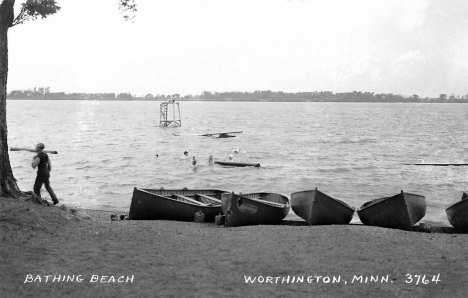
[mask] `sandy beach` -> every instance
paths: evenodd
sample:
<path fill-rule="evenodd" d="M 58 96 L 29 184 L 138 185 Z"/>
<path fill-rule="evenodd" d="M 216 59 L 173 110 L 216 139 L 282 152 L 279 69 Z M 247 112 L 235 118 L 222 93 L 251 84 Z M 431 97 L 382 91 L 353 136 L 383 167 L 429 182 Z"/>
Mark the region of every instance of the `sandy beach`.
<path fill-rule="evenodd" d="M 466 252 L 468 235 L 458 234 L 410 232 L 358 225 L 311 227 L 292 222 L 276 226 L 254 226 L 227 228 L 209 223 L 194 222 L 110 220 L 110 212 L 49 207 L 16 199 L 0 198 L 0 281 L 0 292 L 6 297 L 311 297 L 463 297 L 467 291 L 468 258 Z"/>

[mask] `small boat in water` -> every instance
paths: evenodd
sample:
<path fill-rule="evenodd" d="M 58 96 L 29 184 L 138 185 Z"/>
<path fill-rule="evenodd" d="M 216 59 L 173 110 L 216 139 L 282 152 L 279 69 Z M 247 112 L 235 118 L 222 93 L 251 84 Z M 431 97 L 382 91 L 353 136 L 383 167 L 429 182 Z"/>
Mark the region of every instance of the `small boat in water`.
<path fill-rule="evenodd" d="M 310 190 L 302 191 L 291 194 L 291 207 L 295 214 L 304 219 L 310 225 L 332 225 L 349 224 L 353 217 L 355 209 L 343 201 L 335 199 L 323 193 L 316 188 L 315 190 Z"/>
<path fill-rule="evenodd" d="M 212 189 L 150 189 L 134 188 L 129 214 L 129 219 L 134 220 L 156 220 L 160 219 L 182 221 L 194 221 L 195 213 L 201 211 L 204 215 L 204 222 L 214 222 L 216 215 L 222 214 L 221 205 L 221 194 L 227 191 Z"/>
<path fill-rule="evenodd" d="M 468 233 L 468 196 L 463 192 L 462 200 L 455 203 L 446 208 L 447 217 L 451 225 L 457 230 L 461 232 Z"/>
<path fill-rule="evenodd" d="M 244 132 L 242 131 L 237 131 L 235 132 L 228 132 L 214 133 L 210 133 L 199 135 L 202 136 L 203 136 L 215 138 L 227 138 L 235 137 L 237 136 L 231 134 L 236 134 Z"/>
<path fill-rule="evenodd" d="M 214 163 L 225 166 L 242 167 L 252 166 L 253 167 L 260 167 L 260 164 L 258 163 L 248 163 L 242 162 L 224 161 L 215 161 Z"/>
<path fill-rule="evenodd" d="M 274 193 L 261 192 L 261 193 L 240 194 L 228 193 L 222 194 L 221 199 L 222 210 L 225 215 L 225 223 L 226 227 L 231 227 L 251 225 L 268 225 L 279 224 L 287 215 L 289 213 L 290 207 L 289 199 L 285 196 Z"/>
<path fill-rule="evenodd" d="M 426 212 L 426 204 L 425 197 L 420 195 L 402 192 L 394 196 L 376 199 L 368 202 L 362 205 L 357 212 L 362 223 L 366 225 L 407 230 L 412 230 L 413 226 L 425 216 Z"/>

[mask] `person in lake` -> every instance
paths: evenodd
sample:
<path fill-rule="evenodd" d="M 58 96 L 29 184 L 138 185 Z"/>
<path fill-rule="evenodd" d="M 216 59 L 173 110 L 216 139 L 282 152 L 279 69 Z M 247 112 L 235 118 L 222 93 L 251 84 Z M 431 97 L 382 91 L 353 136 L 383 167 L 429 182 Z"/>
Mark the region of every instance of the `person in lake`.
<path fill-rule="evenodd" d="M 33 157 L 32 164 L 32 169 L 38 168 L 37 172 L 37 176 L 34 185 L 34 192 L 40 199 L 41 195 L 41 189 L 43 184 L 45 185 L 46 189 L 50 195 L 54 205 L 58 204 L 59 202 L 52 188 L 51 188 L 49 179 L 50 177 L 50 172 L 52 168 L 51 161 L 47 154 L 43 150 L 45 147 L 43 143 L 38 143 L 36 146 L 37 155 Z"/>

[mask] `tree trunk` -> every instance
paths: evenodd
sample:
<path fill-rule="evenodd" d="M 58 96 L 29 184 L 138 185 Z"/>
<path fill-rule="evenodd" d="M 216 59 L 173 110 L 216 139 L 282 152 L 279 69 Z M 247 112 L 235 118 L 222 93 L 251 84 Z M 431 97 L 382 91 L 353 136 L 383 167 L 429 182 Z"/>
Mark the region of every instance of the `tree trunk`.
<path fill-rule="evenodd" d="M 7 131 L 6 106 L 7 87 L 8 67 L 8 30 L 12 23 L 14 15 L 13 7 L 15 0 L 3 0 L 0 6 L 0 196 L 7 197 L 18 197 L 21 193 L 17 184 L 16 180 L 13 175 L 9 158 L 7 139 L 8 134 Z"/>

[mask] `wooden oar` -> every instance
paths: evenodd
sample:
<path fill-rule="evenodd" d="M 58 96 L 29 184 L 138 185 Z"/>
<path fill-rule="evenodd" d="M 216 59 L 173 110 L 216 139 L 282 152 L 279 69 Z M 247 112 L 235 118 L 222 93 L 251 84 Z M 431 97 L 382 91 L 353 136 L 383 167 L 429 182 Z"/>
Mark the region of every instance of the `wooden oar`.
<path fill-rule="evenodd" d="M 216 198 L 211 197 L 207 195 L 201 194 L 195 194 L 198 196 L 202 198 L 204 198 L 212 202 L 218 203 L 222 203 L 220 202 L 222 201 Z"/>
<path fill-rule="evenodd" d="M 236 132 L 225 132 L 217 133 L 203 134 L 198 136 L 209 136 L 223 134 L 239 133 L 241 133 L 244 131 L 238 131 Z"/>
<path fill-rule="evenodd" d="M 10 151 L 22 151 L 37 152 L 35 149 L 23 148 L 17 148 L 14 147 L 10 148 Z M 53 154 L 58 154 L 58 152 L 56 151 L 46 150 L 42 150 L 42 152 Z"/>
<path fill-rule="evenodd" d="M 278 203 L 274 202 L 270 202 L 270 201 L 263 200 L 260 198 L 251 198 L 245 197 L 248 199 L 249 199 L 265 204 L 277 207 L 281 207 L 281 208 L 285 207 L 285 204 Z"/>
<path fill-rule="evenodd" d="M 174 197 L 179 198 L 183 200 L 185 200 L 194 204 L 195 204 L 203 206 L 207 206 L 209 204 L 206 204 L 185 196 L 177 194 L 172 194 Z"/>

